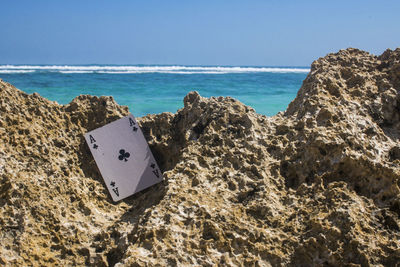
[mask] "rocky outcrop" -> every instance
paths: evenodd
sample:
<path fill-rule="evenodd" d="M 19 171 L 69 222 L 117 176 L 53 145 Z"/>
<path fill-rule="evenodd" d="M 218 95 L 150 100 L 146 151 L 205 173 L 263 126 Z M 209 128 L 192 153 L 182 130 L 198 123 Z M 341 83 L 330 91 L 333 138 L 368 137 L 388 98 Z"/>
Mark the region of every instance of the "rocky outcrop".
<path fill-rule="evenodd" d="M 315 61 L 296 98 L 285 112 L 272 117 L 262 116 L 233 98 L 204 98 L 194 91 L 184 98 L 184 107 L 175 114 L 167 113 L 142 117 L 139 121 L 155 157 L 164 173 L 165 181 L 118 203 L 113 203 L 108 195 L 94 161 L 84 141 L 82 134 L 128 114 L 127 108 L 117 105 L 111 97 L 80 96 L 65 106 L 47 100 L 36 94 L 28 95 L 4 82 L 0 83 L 0 265 L 83 265 L 106 266 L 177 265 L 325 266 L 352 265 L 375 265 L 394 266 L 400 262 L 400 134 L 400 49 L 388 50 L 379 57 L 356 49 L 345 49 Z"/>

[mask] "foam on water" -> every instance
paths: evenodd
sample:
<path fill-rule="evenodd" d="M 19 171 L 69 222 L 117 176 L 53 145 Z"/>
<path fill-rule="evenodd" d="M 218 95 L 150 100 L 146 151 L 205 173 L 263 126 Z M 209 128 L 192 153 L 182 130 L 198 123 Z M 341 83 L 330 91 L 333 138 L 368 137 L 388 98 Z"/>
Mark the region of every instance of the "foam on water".
<path fill-rule="evenodd" d="M 81 71 L 77 70 L 79 71 L 71 70 L 67 70 L 69 71 L 58 71 L 61 73 L 67 74 L 82 73 L 94 73 L 94 71 Z"/>
<path fill-rule="evenodd" d="M 8 73 L 12 74 L 13 73 L 28 73 L 35 72 L 35 70 L 21 70 L 5 69 L 0 69 L 0 73 Z"/>
<path fill-rule="evenodd" d="M 226 74 L 230 72 L 226 72 L 208 71 L 95 71 L 97 72 L 93 71 L 90 73 L 96 73 L 115 74 L 132 74 L 151 73 L 155 73 L 174 74 Z M 61 71 L 61 73 L 73 73 L 71 72 L 65 72 Z M 76 73 L 81 73 L 79 72 L 73 72 Z"/>

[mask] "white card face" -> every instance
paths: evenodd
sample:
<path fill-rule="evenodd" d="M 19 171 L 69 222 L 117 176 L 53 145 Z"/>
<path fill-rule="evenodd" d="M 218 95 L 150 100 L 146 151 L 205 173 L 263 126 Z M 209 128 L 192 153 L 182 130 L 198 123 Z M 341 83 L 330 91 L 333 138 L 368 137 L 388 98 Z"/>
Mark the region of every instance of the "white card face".
<path fill-rule="evenodd" d="M 162 174 L 155 160 L 140 128 L 132 114 L 127 116 L 85 134 L 86 141 L 90 148 L 92 154 L 101 173 L 105 183 L 112 197 L 113 201 L 118 201 L 144 189 L 152 185 L 162 181 Z"/>

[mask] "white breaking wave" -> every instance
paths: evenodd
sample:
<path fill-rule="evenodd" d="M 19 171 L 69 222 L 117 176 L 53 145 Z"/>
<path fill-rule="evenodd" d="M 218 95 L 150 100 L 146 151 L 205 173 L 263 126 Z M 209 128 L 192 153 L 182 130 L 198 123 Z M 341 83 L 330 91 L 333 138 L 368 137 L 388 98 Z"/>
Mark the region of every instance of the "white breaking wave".
<path fill-rule="evenodd" d="M 0 73 L 8 73 L 6 74 L 11 73 L 11 74 L 14 73 L 28 73 L 35 72 L 35 70 L 14 70 L 4 69 L 0 69 Z"/>
<path fill-rule="evenodd" d="M 269 67 L 238 67 L 216 66 L 99 66 L 83 66 L 61 65 L 50 65 L 46 66 L 38 65 L 0 65 L 0 73 L 10 73 L 18 71 L 23 72 L 44 71 L 66 73 L 98 73 L 121 74 L 159 73 L 182 74 L 216 74 L 239 73 L 307 73 L 311 70 L 309 68 Z"/>
<path fill-rule="evenodd" d="M 225 72 L 207 71 L 145 71 L 147 72 L 143 71 L 96 71 L 96 73 L 115 74 L 131 74 L 150 73 L 157 73 L 176 74 L 225 74 L 229 72 Z"/>
<path fill-rule="evenodd" d="M 94 71 L 76 71 L 73 70 L 69 71 L 60 71 L 58 72 L 68 74 L 71 73 L 94 73 Z"/>

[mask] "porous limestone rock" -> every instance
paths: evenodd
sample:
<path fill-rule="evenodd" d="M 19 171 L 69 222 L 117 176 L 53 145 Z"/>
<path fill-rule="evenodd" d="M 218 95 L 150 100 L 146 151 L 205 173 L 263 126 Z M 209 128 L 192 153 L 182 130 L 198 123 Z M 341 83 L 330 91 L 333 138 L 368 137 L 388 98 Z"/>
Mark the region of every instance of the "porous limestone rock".
<path fill-rule="evenodd" d="M 251 108 L 230 97 L 204 98 L 192 91 L 184 98 L 184 107 L 175 114 L 165 113 L 140 118 L 139 122 L 165 177 L 164 181 L 118 203 L 112 202 L 103 184 L 101 176 L 83 138 L 83 134 L 128 114 L 127 107 L 120 106 L 110 97 L 79 96 L 67 105 L 59 105 L 34 94 L 28 95 L 0 80 L 0 265 L 13 266 L 91 265 L 96 266 L 197 265 L 258 266 L 394 266 L 400 262 L 400 49 L 386 51 L 379 57 L 350 47 L 315 61 L 296 98 L 285 111 L 271 117 L 259 115 Z"/>

